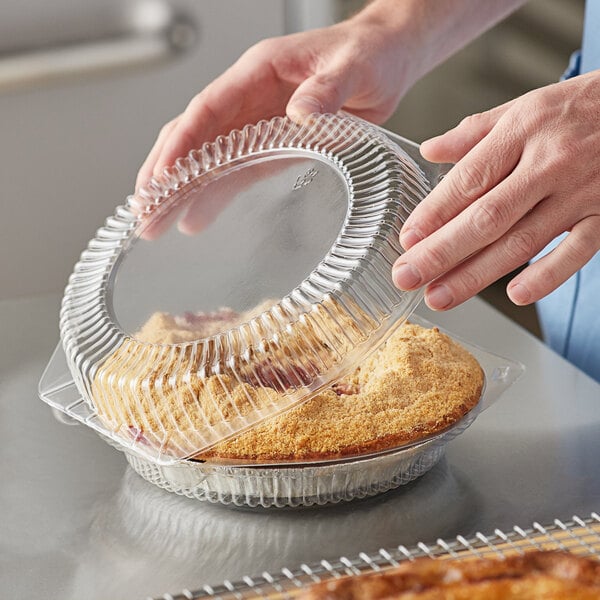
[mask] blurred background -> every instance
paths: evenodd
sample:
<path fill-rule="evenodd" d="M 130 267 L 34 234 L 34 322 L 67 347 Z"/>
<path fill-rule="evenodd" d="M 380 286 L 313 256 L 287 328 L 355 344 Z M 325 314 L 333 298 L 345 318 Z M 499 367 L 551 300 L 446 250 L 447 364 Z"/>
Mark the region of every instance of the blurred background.
<path fill-rule="evenodd" d="M 1 209 L 0 230 L 0 299 L 61 292 L 80 253 L 105 218 L 132 192 L 136 173 L 162 125 L 183 110 L 191 97 L 227 67 L 250 45 L 265 37 L 331 24 L 358 10 L 363 2 L 354 0 L 176 0 L 56 0 L 4 0 L 0 25 L 0 118 L 2 137 L 0 152 Z M 528 90 L 556 81 L 566 66 L 569 55 L 580 43 L 584 0 L 534 0 L 427 76 L 405 97 L 386 127 L 417 142 L 454 126 L 466 115 L 498 105 Z M 539 330 L 534 308 L 516 308 L 505 298 L 506 277 L 483 292 L 481 296 L 538 336 Z"/>

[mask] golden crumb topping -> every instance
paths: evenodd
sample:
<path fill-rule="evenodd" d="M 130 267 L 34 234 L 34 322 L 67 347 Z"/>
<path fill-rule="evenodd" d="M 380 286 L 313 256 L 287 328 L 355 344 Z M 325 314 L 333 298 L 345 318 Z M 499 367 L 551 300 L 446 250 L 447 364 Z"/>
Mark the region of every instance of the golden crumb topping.
<path fill-rule="evenodd" d="M 204 458 L 214 457 L 264 459 L 297 459 L 332 458 L 385 449 L 418 439 L 446 428 L 472 409 L 479 399 L 483 384 L 483 374 L 476 360 L 464 349 L 436 328 L 426 329 L 414 324 L 405 324 L 394 333 L 383 347 L 374 353 L 352 375 L 301 404 L 280 415 L 268 419 L 242 434 L 218 444 L 200 455 Z"/>

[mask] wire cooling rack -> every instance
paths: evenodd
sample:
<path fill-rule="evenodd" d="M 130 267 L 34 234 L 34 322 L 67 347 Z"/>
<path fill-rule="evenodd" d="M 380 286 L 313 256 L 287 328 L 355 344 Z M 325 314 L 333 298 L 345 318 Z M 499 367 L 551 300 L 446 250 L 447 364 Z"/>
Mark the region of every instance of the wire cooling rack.
<path fill-rule="evenodd" d="M 272 574 L 265 572 L 256 577 L 246 577 L 236 582 L 226 581 L 216 586 L 207 586 L 195 591 L 185 590 L 176 595 L 168 594 L 154 600 L 197 600 L 205 598 L 217 598 L 223 600 L 267 599 L 271 600 L 292 598 L 305 586 L 328 579 L 382 570 L 396 566 L 402 562 L 422 557 L 465 559 L 471 557 L 506 557 L 532 550 L 563 550 L 579 555 L 600 557 L 600 515 L 594 511 L 588 518 L 573 517 L 567 522 L 556 519 L 550 525 L 542 525 L 536 522 L 527 530 L 516 526 L 510 531 L 494 530 L 493 534 L 486 535 L 479 533 L 468 539 L 460 535 L 449 541 L 439 539 L 433 544 L 419 543 L 410 549 L 402 545 L 392 549 L 382 549 L 373 554 L 360 553 L 356 558 L 341 557 L 334 562 L 322 561 L 310 565 L 304 564 L 293 570 L 285 568 L 278 573 Z"/>

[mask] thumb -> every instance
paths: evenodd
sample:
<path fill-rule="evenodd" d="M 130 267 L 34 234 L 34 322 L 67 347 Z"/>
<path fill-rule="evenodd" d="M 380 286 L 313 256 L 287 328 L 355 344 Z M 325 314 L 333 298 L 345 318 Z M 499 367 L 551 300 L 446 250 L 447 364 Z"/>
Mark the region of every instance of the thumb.
<path fill-rule="evenodd" d="M 335 113 L 341 108 L 353 92 L 353 79 L 346 70 L 335 73 L 321 73 L 313 75 L 302 83 L 291 96 L 286 109 L 287 116 L 294 121 L 300 123 L 309 115 L 315 113 Z"/>

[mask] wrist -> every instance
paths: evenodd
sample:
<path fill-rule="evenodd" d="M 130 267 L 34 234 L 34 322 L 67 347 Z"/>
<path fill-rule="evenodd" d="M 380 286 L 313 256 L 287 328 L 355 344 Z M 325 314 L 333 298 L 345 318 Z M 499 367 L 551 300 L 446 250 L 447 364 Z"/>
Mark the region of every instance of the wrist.
<path fill-rule="evenodd" d="M 366 44 L 378 57 L 386 70 L 386 76 L 396 81 L 402 93 L 406 91 L 423 75 L 429 70 L 429 45 L 426 32 L 421 32 L 420 19 L 415 19 L 415 10 L 406 6 L 414 4 L 410 2 L 403 3 L 397 0 L 375 0 L 367 4 L 365 8 L 348 19 L 346 23 L 351 34 L 366 39 Z"/>
<path fill-rule="evenodd" d="M 403 62 L 408 86 L 412 84 L 454 53 L 523 4 L 525 0 L 374 0 L 350 19 L 351 23 L 370 28 L 373 36 L 378 36 L 396 57 L 396 66 Z"/>

